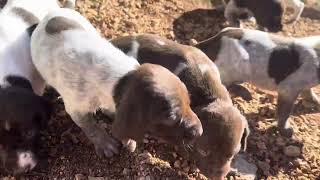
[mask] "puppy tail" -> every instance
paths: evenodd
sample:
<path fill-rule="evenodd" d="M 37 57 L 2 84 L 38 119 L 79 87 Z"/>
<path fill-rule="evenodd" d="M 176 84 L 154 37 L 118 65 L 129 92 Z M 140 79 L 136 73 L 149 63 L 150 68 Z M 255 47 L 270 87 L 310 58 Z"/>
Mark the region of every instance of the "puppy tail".
<path fill-rule="evenodd" d="M 76 0 L 66 0 L 63 7 L 64 7 L 64 8 L 75 9 L 76 4 Z"/>

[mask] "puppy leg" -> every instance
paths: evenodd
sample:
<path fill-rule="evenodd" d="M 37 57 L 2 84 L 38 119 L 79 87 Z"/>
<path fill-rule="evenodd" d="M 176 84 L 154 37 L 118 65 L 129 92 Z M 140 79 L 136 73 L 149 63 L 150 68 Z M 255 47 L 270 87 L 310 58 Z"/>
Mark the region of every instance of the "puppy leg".
<path fill-rule="evenodd" d="M 307 89 L 303 91 L 302 90 L 301 96 L 305 99 L 309 101 L 311 101 L 315 103 L 316 104 L 318 105 L 316 106 L 320 106 L 320 101 L 317 95 L 316 95 L 312 89 Z"/>
<path fill-rule="evenodd" d="M 288 21 L 287 23 L 295 23 L 299 20 L 304 9 L 304 3 L 300 0 L 286 0 L 287 4 L 294 9 L 294 11 L 291 17 Z"/>
<path fill-rule="evenodd" d="M 105 132 L 105 130 L 98 126 L 93 120 L 93 113 L 83 113 L 71 112 L 73 113 L 69 113 L 74 122 L 83 130 L 86 135 L 94 145 L 97 153 L 101 158 L 104 154 L 106 157 L 110 157 L 114 155 L 119 153 L 119 149 L 120 143 L 112 137 Z"/>
<path fill-rule="evenodd" d="M 289 138 L 292 137 L 293 133 L 293 129 L 291 128 L 290 123 L 288 120 L 289 117 L 293 107 L 295 101 L 299 93 L 300 92 L 294 93 L 290 93 L 283 91 L 282 93 L 281 91 L 277 93 L 279 94 L 278 98 L 277 116 L 278 120 L 278 128 L 280 132 L 280 134 L 284 136 Z"/>

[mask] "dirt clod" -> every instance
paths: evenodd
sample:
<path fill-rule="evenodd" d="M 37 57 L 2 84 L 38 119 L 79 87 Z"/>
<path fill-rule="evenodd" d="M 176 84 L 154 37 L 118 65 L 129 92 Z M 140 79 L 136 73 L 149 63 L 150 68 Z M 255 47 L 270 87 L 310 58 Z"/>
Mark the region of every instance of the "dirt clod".
<path fill-rule="evenodd" d="M 286 155 L 290 157 L 296 157 L 300 155 L 301 153 L 300 147 L 295 146 L 291 145 L 284 148 L 284 150 L 285 155 Z"/>

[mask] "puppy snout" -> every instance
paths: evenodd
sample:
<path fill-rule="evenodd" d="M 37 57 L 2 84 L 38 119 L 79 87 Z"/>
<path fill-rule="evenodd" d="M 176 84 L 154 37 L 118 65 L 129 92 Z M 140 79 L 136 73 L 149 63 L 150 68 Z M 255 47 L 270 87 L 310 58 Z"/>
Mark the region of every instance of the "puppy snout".
<path fill-rule="evenodd" d="M 26 172 L 30 171 L 36 166 L 37 162 L 35 158 L 33 153 L 28 151 L 29 152 L 22 152 L 18 153 L 18 163 L 17 161 L 19 169 L 22 169 L 22 171 Z"/>

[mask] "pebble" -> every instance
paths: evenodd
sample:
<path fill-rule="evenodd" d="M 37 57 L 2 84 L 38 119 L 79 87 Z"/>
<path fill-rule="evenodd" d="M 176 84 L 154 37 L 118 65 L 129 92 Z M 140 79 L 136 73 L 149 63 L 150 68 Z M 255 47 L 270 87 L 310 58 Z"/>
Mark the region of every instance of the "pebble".
<path fill-rule="evenodd" d="M 85 180 L 86 179 L 84 175 L 82 174 L 76 174 L 75 176 L 75 180 Z"/>
<path fill-rule="evenodd" d="M 174 163 L 174 167 L 176 168 L 180 168 L 181 166 L 181 162 L 178 160 L 177 159 Z"/>
<path fill-rule="evenodd" d="M 258 161 L 258 167 L 262 170 L 265 175 L 268 175 L 269 174 L 270 166 L 269 164 L 263 161 Z"/>
<path fill-rule="evenodd" d="M 193 46 L 197 44 L 198 44 L 197 40 L 193 39 L 190 39 L 189 42 L 190 45 Z"/>
<path fill-rule="evenodd" d="M 149 140 L 144 138 L 143 141 L 143 143 L 148 144 L 149 142 Z"/>
<path fill-rule="evenodd" d="M 88 179 L 89 180 L 105 180 L 105 178 L 103 177 L 93 177 L 89 176 Z"/>
<path fill-rule="evenodd" d="M 276 144 L 279 146 L 283 146 L 287 143 L 285 141 L 282 137 L 278 137 L 276 140 Z"/>
<path fill-rule="evenodd" d="M 127 168 L 124 168 L 122 172 L 125 176 L 126 175 L 131 171 Z"/>
<path fill-rule="evenodd" d="M 176 159 L 178 155 L 176 154 L 178 153 L 173 152 L 172 154 L 175 159 Z"/>
<path fill-rule="evenodd" d="M 232 165 L 232 169 L 234 169 L 235 170 L 237 175 L 240 175 L 241 180 L 242 178 L 248 180 L 252 180 L 256 179 L 256 177 L 257 169 L 258 169 L 256 165 L 247 161 L 247 157 L 243 154 L 238 154 L 235 158 Z"/>
<path fill-rule="evenodd" d="M 286 146 L 284 149 L 284 154 L 287 156 L 292 157 L 296 157 L 300 155 L 301 153 L 300 147 L 295 146 L 291 145 L 290 146 Z"/>

